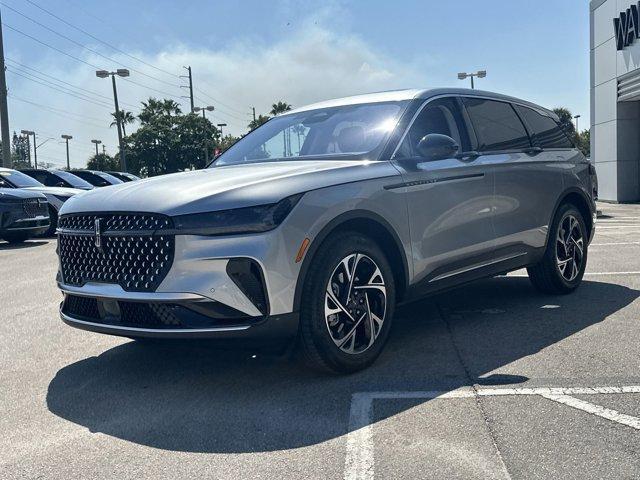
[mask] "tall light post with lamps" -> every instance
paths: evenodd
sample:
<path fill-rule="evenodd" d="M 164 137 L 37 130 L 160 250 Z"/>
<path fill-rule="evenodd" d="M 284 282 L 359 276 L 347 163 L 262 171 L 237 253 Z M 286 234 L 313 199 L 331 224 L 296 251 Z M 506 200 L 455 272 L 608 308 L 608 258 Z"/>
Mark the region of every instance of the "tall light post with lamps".
<path fill-rule="evenodd" d="M 98 145 L 102 143 L 101 140 L 93 139 L 92 138 L 91 143 L 95 144 L 96 158 L 99 154 L 98 147 Z"/>
<path fill-rule="evenodd" d="M 124 172 L 127 172 L 127 166 L 123 141 L 121 113 L 119 107 L 117 93 L 115 76 L 126 77 L 130 75 L 129 69 L 118 69 L 114 72 L 110 72 L 105 70 L 100 70 L 96 71 L 96 76 L 100 78 L 106 78 L 111 76 L 112 80 L 114 100 L 119 146 L 121 161 L 121 167 Z"/>
<path fill-rule="evenodd" d="M 193 111 L 196 112 L 202 112 L 202 117 L 205 118 L 205 111 L 214 111 L 216 107 L 212 106 L 207 106 L 205 107 L 194 107 Z"/>
<path fill-rule="evenodd" d="M 65 140 L 66 144 L 66 151 L 67 167 L 68 172 L 70 169 L 69 149 L 69 141 L 73 138 L 71 135 L 67 135 L 63 134 L 62 136 L 61 134 L 61 138 Z"/>
<path fill-rule="evenodd" d="M 458 79 L 461 80 L 465 80 L 466 78 L 470 78 L 471 80 L 471 88 L 473 89 L 475 88 L 474 81 L 474 77 L 480 78 L 484 78 L 488 75 L 487 74 L 486 70 L 482 70 L 475 73 L 466 73 L 464 72 L 458 73 Z"/>

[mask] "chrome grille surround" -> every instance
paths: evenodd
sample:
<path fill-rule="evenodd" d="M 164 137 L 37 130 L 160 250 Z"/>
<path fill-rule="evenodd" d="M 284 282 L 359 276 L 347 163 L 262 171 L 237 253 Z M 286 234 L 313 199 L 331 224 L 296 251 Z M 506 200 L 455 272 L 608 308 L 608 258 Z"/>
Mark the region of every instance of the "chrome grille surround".
<path fill-rule="evenodd" d="M 60 260 L 62 283 L 74 286 L 82 286 L 89 282 L 119 284 L 123 290 L 133 292 L 154 292 L 166 276 L 173 263 L 175 246 L 172 218 L 163 215 L 144 213 L 97 213 L 95 214 L 76 214 L 60 216 L 58 227 L 58 252 Z"/>

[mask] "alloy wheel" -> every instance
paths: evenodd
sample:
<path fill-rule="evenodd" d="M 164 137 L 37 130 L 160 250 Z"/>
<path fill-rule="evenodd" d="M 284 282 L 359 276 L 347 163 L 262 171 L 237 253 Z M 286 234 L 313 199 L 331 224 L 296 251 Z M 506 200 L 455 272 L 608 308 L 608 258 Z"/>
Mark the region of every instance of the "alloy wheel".
<path fill-rule="evenodd" d="M 326 289 L 325 300 L 325 320 L 330 335 L 334 343 L 344 352 L 350 354 L 359 354 L 369 349 L 374 343 L 381 331 L 385 318 L 387 303 L 387 290 L 383 275 L 378 265 L 367 255 L 360 253 L 353 253 L 343 258 L 333 270 Z"/>
<path fill-rule="evenodd" d="M 556 262 L 561 275 L 566 281 L 571 282 L 578 276 L 581 270 L 584 259 L 584 238 L 581 226 L 579 222 L 574 215 L 568 214 L 562 220 L 558 230 L 556 242 Z"/>

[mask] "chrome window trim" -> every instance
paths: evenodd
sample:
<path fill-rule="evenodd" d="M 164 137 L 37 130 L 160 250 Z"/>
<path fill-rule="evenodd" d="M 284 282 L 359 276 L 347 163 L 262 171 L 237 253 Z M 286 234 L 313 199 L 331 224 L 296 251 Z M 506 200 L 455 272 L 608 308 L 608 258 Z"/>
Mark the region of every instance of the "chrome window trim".
<path fill-rule="evenodd" d="M 475 95 L 467 94 L 463 95 L 455 94 L 441 94 L 429 98 L 425 100 L 413 116 L 409 124 L 406 128 L 404 132 L 390 157 L 390 160 L 394 160 L 398 150 L 404 141 L 406 136 L 413 125 L 416 119 L 427 105 L 432 102 L 439 99 L 445 98 L 462 99 L 466 98 L 490 100 L 498 102 L 505 103 L 512 105 L 517 105 L 535 110 L 547 117 L 552 118 L 547 112 L 540 109 L 543 107 L 534 107 L 523 102 L 501 99 L 485 95 Z M 504 153 L 516 153 L 521 151 L 519 150 L 499 150 L 501 151 L 479 152 L 483 155 L 492 155 Z M 522 123 L 526 131 L 526 125 L 520 120 Z M 567 150 L 573 150 L 576 148 L 566 149 Z"/>

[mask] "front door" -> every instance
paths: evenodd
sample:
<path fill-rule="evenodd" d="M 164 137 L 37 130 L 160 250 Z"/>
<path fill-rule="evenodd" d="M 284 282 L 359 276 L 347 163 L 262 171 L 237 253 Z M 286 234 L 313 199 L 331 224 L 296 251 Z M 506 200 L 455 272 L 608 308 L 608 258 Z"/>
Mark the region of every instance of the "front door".
<path fill-rule="evenodd" d="M 481 268 L 491 258 L 495 236 L 492 222 L 494 178 L 489 159 L 481 157 L 474 151 L 475 137 L 470 135 L 469 121 L 459 99 L 451 96 L 430 101 L 422 108 L 393 156 L 393 162 L 400 170 L 403 177 L 402 190 L 406 197 L 411 234 L 414 274 L 413 284 L 418 284 L 418 291 L 435 289 L 459 281 L 462 276 Z M 417 154 L 417 144 L 424 136 L 435 133 L 450 136 L 460 145 L 459 154 L 450 157 L 433 161 L 426 161 Z"/>

